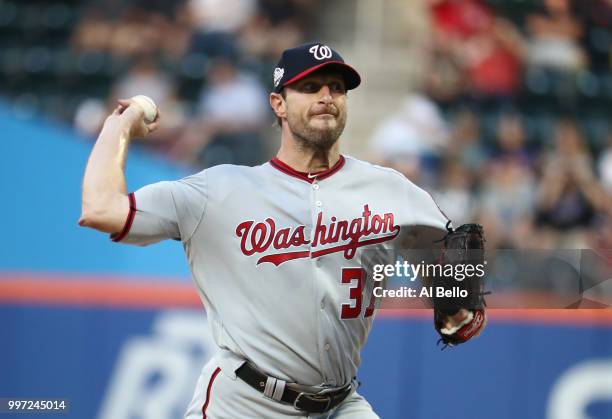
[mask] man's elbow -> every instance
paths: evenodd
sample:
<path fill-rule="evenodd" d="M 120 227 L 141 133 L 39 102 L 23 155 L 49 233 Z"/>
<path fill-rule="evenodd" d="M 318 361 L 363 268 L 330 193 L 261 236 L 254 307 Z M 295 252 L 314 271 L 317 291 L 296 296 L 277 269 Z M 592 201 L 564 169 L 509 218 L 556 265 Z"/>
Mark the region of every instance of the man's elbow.
<path fill-rule="evenodd" d="M 121 223 L 112 213 L 112 212 L 104 208 L 89 207 L 84 205 L 82 208 L 81 215 L 77 222 L 79 226 L 91 228 L 106 233 L 112 233 L 121 230 Z"/>
<path fill-rule="evenodd" d="M 105 219 L 104 212 L 99 210 L 83 207 L 81 213 L 81 215 L 78 221 L 79 226 L 92 228 L 100 231 L 105 224 Z"/>

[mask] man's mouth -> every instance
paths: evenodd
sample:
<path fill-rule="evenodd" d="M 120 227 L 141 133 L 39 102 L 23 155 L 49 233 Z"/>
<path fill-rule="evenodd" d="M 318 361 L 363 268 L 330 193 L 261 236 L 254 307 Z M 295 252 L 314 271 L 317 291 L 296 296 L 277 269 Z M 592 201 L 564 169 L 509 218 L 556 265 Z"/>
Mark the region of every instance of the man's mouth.
<path fill-rule="evenodd" d="M 337 116 L 333 113 L 329 112 L 321 112 L 319 113 L 315 113 L 311 116 L 314 117 L 330 118 L 334 118 Z"/>

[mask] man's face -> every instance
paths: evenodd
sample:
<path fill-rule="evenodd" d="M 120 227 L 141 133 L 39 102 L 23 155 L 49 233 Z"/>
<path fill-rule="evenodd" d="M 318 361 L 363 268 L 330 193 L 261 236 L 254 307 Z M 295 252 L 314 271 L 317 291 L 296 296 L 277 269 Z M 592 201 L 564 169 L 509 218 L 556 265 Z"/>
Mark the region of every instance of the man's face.
<path fill-rule="evenodd" d="M 316 72 L 293 83 L 285 88 L 286 115 L 288 126 L 295 138 L 307 148 L 328 149 L 336 142 L 343 131 L 346 121 L 346 89 L 344 79 L 340 74 L 333 72 Z"/>

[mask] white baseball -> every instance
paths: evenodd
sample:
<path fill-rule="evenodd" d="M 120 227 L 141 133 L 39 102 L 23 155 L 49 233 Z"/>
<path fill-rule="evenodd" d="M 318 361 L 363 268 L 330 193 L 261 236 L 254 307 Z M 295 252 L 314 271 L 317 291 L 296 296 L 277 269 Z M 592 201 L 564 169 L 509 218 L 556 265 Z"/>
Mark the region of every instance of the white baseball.
<path fill-rule="evenodd" d="M 154 101 L 150 97 L 143 95 L 138 95 L 130 98 L 143 109 L 144 113 L 144 119 L 146 123 L 150 123 L 154 121 L 157 115 L 158 110 L 156 105 Z"/>

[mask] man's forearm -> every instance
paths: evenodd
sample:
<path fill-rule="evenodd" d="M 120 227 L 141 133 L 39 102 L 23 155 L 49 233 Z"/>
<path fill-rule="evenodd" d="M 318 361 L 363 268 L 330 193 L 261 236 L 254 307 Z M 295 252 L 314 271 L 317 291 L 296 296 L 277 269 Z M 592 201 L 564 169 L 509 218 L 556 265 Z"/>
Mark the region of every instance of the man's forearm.
<path fill-rule="evenodd" d="M 90 227 L 107 232 L 116 232 L 121 230 L 129 210 L 125 177 L 125 166 L 130 138 L 129 132 L 130 128 L 129 123 L 119 115 L 113 114 L 107 120 L 93 148 L 86 167 L 82 188 L 82 214 L 79 220 L 80 225 Z"/>

